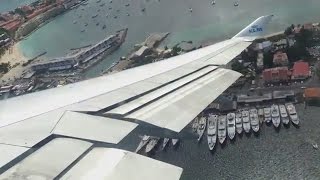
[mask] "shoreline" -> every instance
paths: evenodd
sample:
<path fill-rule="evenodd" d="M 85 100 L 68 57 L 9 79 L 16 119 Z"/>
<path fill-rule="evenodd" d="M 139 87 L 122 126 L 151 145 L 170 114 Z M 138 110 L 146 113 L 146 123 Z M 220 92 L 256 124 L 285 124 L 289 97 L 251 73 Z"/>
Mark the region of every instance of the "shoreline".
<path fill-rule="evenodd" d="M 19 78 L 21 77 L 23 72 L 25 68 L 21 65 L 25 62 L 27 62 L 28 58 L 25 56 L 23 54 L 20 48 L 19 47 L 19 42 L 16 42 L 6 50 L 4 55 L 0 58 L 0 63 L 10 63 L 12 68 L 6 73 L 2 75 L 0 75 L 0 84 L 3 85 L 5 84 L 14 82 L 14 79 Z"/>

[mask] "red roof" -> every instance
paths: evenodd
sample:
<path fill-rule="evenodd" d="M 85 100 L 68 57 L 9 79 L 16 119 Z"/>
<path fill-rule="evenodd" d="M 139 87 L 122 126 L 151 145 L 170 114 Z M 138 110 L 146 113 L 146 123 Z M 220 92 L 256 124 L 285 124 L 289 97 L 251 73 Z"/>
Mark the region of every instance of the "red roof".
<path fill-rule="evenodd" d="M 299 61 L 297 62 L 295 62 L 293 68 L 292 79 L 306 78 L 309 77 L 310 73 L 309 72 L 309 64 L 307 62 Z"/>
<path fill-rule="evenodd" d="M 290 73 L 287 67 L 277 67 L 275 68 L 265 69 L 262 74 L 265 82 L 274 82 L 283 81 L 287 81 L 289 78 Z"/>

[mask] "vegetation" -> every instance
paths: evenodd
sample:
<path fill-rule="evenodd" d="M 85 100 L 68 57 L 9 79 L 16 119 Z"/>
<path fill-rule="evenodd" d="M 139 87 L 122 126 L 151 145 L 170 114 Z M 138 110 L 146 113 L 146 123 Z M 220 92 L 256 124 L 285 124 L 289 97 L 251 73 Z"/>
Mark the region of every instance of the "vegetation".
<path fill-rule="evenodd" d="M 0 66 L 0 73 L 7 73 L 11 67 L 10 63 L 9 62 L 7 63 L 1 63 Z"/>
<path fill-rule="evenodd" d="M 14 11 L 15 13 L 20 15 L 21 16 L 26 19 L 27 17 L 26 13 L 21 9 L 20 8 L 16 8 Z"/>

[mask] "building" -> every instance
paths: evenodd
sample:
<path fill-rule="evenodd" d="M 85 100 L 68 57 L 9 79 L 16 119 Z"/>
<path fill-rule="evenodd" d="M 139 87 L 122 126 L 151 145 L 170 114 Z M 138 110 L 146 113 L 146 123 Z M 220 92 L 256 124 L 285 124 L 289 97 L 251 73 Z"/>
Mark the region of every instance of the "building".
<path fill-rule="evenodd" d="M 73 58 L 56 58 L 58 59 L 54 59 L 47 62 L 43 62 L 37 63 L 31 66 L 32 70 L 37 72 L 44 71 L 51 71 L 64 70 L 72 68 L 77 64 L 77 61 Z"/>
<path fill-rule="evenodd" d="M 282 39 L 278 40 L 278 41 L 273 43 L 274 49 L 276 50 L 280 50 L 286 48 L 288 45 L 287 39 Z"/>
<path fill-rule="evenodd" d="M 253 48 L 257 51 L 258 50 L 264 50 L 262 51 L 267 52 L 271 50 L 272 48 L 272 42 L 270 41 L 263 41 L 265 42 L 257 43 L 255 48 Z"/>
<path fill-rule="evenodd" d="M 320 103 L 320 88 L 308 88 L 304 89 L 304 95 L 303 93 L 306 102 L 307 102 L 308 105 L 319 105 Z"/>
<path fill-rule="evenodd" d="M 78 3 L 78 0 L 59 0 L 58 3 L 58 4 L 62 4 L 63 5 L 65 9 L 69 9 L 70 8 Z"/>
<path fill-rule="evenodd" d="M 266 84 L 271 83 L 283 82 L 287 82 L 290 78 L 290 72 L 287 67 L 277 67 L 275 68 L 265 69 L 262 74 L 263 75 L 263 79 Z"/>
<path fill-rule="evenodd" d="M 277 66 L 287 66 L 288 64 L 288 58 L 287 54 L 280 51 L 279 51 L 275 53 L 273 57 L 273 64 Z"/>
<path fill-rule="evenodd" d="M 264 61 L 264 57 L 263 53 L 259 52 L 257 56 L 257 68 L 261 70 L 262 68 L 263 70 L 264 64 L 263 59 Z"/>
<path fill-rule="evenodd" d="M 245 94 L 241 94 L 237 95 L 237 103 L 241 104 L 258 103 L 264 103 L 272 100 L 272 93 L 264 93 L 266 94 L 258 95 L 250 95 L 250 96 Z"/>
<path fill-rule="evenodd" d="M 141 47 L 135 52 L 131 55 L 129 59 L 136 59 L 134 60 L 140 59 L 140 58 L 145 56 L 149 54 L 150 54 L 151 50 L 148 46 L 143 46 Z"/>
<path fill-rule="evenodd" d="M 299 61 L 297 62 L 295 62 L 293 67 L 291 79 L 294 80 L 303 80 L 308 78 L 309 76 L 310 78 L 310 73 L 309 64 L 307 62 Z"/>

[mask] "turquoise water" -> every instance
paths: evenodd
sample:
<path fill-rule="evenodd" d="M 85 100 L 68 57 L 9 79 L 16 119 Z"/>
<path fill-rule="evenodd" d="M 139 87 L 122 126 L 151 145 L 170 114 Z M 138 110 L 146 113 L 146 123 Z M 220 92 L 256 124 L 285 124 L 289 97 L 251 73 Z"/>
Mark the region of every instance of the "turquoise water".
<path fill-rule="evenodd" d="M 0 13 L 9 11 L 13 10 L 17 7 L 28 4 L 31 4 L 29 3 L 36 1 L 34 0 L 0 0 Z"/>
<path fill-rule="evenodd" d="M 287 26 L 293 23 L 312 22 L 319 21 L 320 17 L 318 11 L 320 4 L 320 0 L 290 0 L 290 3 L 286 0 L 241 0 L 239 7 L 233 7 L 233 1 L 217 0 L 215 7 L 211 6 L 210 0 L 159 0 L 151 0 L 147 1 L 143 0 L 118 0 L 110 4 L 108 0 L 103 0 L 99 4 L 93 0 L 89 0 L 88 6 L 82 6 L 58 17 L 32 34 L 25 40 L 21 42 L 20 47 L 24 55 L 28 57 L 32 57 L 44 51 L 47 51 L 47 58 L 62 56 L 69 52 L 69 49 L 78 47 L 96 42 L 108 35 L 112 34 L 117 30 L 124 27 L 128 27 L 129 31 L 126 41 L 120 49 L 104 60 L 97 66 L 87 72 L 87 77 L 93 77 L 97 75 L 120 57 L 127 54 L 134 44 L 139 43 L 144 40 L 149 33 L 156 32 L 171 32 L 171 34 L 165 42 L 171 45 L 182 40 L 191 40 L 198 43 L 205 41 L 218 41 L 232 36 L 257 17 L 267 14 L 274 14 L 275 18 L 270 28 L 270 32 L 282 30 Z M 189 7 L 193 7 L 193 14 L 188 11 Z M 104 30 L 101 29 L 104 23 L 108 27 Z M 95 14 L 100 14 L 97 18 L 90 18 Z M 105 6 L 101 7 L 98 5 L 105 1 Z M 141 12 L 141 8 L 146 8 L 146 13 Z M 123 6 L 130 1 L 130 7 Z M 84 27 L 85 22 L 90 25 Z M 98 21 L 100 26 L 95 26 Z M 108 7 L 114 8 L 110 11 Z M 126 16 L 127 12 L 131 16 Z M 117 19 L 112 18 L 117 15 Z M 77 24 L 72 23 L 77 20 Z M 86 31 L 81 33 L 84 28 Z M 118 8 L 121 12 L 117 12 Z M 109 14 L 108 18 L 105 16 Z"/>

